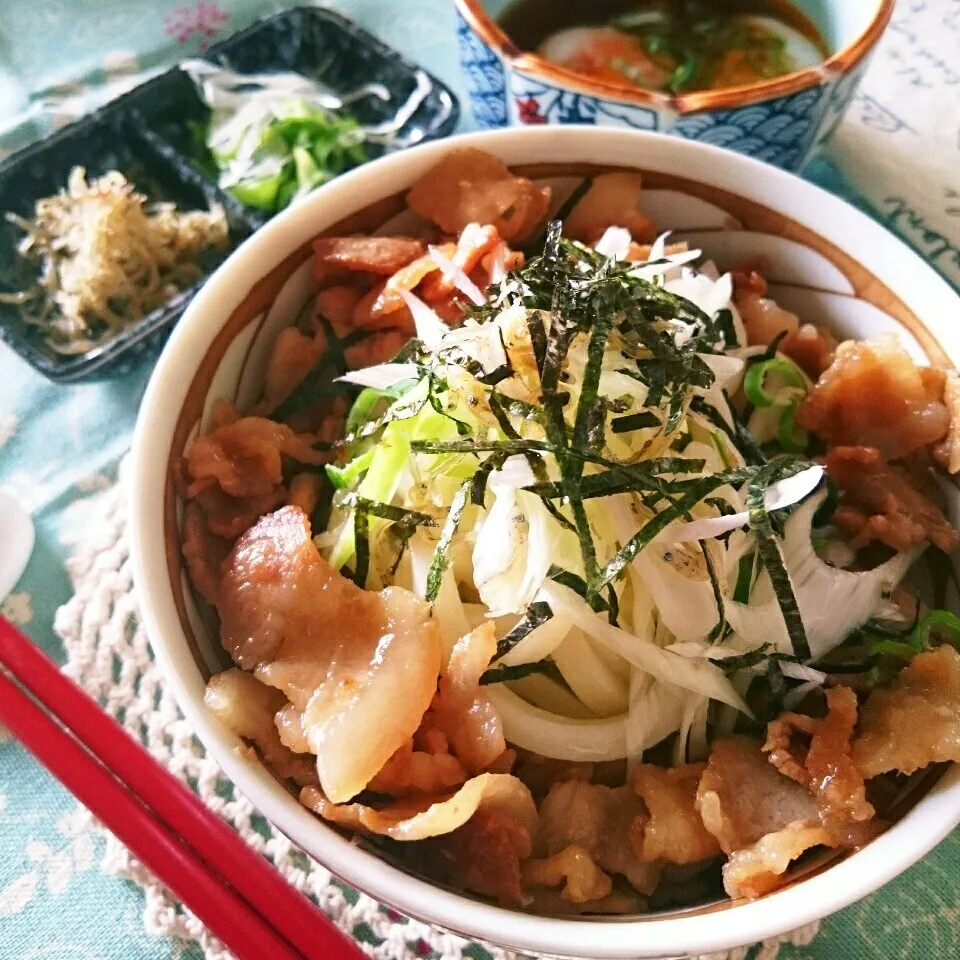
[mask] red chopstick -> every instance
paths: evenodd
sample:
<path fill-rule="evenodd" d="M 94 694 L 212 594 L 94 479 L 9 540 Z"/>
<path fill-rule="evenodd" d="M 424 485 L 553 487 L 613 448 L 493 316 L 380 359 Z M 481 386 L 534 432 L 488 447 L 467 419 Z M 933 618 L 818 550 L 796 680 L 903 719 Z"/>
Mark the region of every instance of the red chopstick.
<path fill-rule="evenodd" d="M 365 955 L 312 904 L 290 885 L 180 782 L 173 777 L 90 698 L 66 678 L 48 658 L 0 616 L 0 663 L 68 729 L 67 733 L 10 681 L 0 676 L 0 719 L 22 743 L 152 869 L 238 957 L 322 960 L 357 960 Z M 274 938 L 270 953 L 260 948 L 264 937 Z"/>
<path fill-rule="evenodd" d="M 164 827 L 150 817 L 148 810 L 74 740 L 68 735 L 10 680 L 0 674 L 0 718 L 13 734 L 82 802 L 97 814 L 118 838 L 130 847 L 148 868 L 155 872 L 238 957 L 279 957 L 285 960 L 300 960 L 301 954 L 275 932 L 233 891 L 214 875 L 198 867 L 187 848 Z"/>

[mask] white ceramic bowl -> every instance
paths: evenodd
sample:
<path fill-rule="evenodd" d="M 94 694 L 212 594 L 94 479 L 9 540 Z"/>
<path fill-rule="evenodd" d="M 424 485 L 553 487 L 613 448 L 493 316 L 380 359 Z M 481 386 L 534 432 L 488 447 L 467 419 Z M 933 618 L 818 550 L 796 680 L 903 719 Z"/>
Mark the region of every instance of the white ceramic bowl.
<path fill-rule="evenodd" d="M 195 299 L 166 346 L 143 402 L 134 444 L 132 553 L 142 615 L 155 652 L 183 710 L 205 746 L 254 805 L 288 837 L 344 880 L 403 913 L 466 936 L 534 953 L 591 958 L 640 958 L 699 954 L 749 944 L 819 919 L 870 893 L 920 859 L 960 821 L 960 766 L 937 770 L 917 785 L 901 817 L 887 832 L 858 852 L 825 860 L 797 874 L 786 887 L 755 902 L 724 902 L 695 909 L 621 919 L 554 919 L 522 914 L 442 889 L 407 874 L 357 846 L 309 813 L 266 770 L 235 752 L 238 739 L 215 722 L 203 703 L 205 679 L 223 660 L 187 585 L 180 559 L 177 530 L 179 508 L 173 466 L 217 396 L 233 396 L 241 406 L 254 400 L 269 341 L 312 297 L 309 240 L 328 228 L 369 230 L 399 212 L 404 190 L 457 143 L 489 150 L 532 176 L 548 176 L 560 196 L 585 173 L 615 166 L 646 170 L 645 206 L 659 224 L 693 240 L 724 265 L 760 249 L 767 253 L 776 297 L 809 319 L 832 323 L 840 333 L 863 338 L 885 329 L 900 329 L 914 353 L 957 366 L 960 359 L 960 303 L 950 288 L 922 260 L 866 216 L 809 183 L 740 155 L 664 136 L 591 128 L 549 127 L 474 134 L 393 155 L 343 176 L 271 221 L 227 260 Z"/>

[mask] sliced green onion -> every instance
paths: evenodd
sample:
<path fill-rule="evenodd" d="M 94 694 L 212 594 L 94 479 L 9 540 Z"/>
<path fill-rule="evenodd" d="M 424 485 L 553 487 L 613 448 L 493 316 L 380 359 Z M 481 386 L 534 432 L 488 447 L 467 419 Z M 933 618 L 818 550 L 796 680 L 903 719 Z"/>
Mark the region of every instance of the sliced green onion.
<path fill-rule="evenodd" d="M 806 452 L 810 438 L 806 430 L 796 425 L 796 415 L 802 402 L 800 398 L 795 398 L 783 408 L 777 430 L 777 435 L 780 445 L 784 452 L 798 454 Z"/>
<path fill-rule="evenodd" d="M 389 388 L 364 388 L 357 397 L 348 415 L 344 430 L 345 435 L 351 435 L 373 418 L 378 402 L 385 399 L 392 400 L 397 400 L 417 384 L 416 380 L 404 381 Z"/>
<path fill-rule="evenodd" d="M 342 465 L 332 464 L 326 464 L 325 469 L 326 475 L 336 489 L 350 489 L 357 483 L 364 472 L 370 468 L 377 447 L 373 446 L 364 453 Z"/>
<path fill-rule="evenodd" d="M 781 357 L 776 357 L 750 366 L 745 375 L 743 389 L 748 401 L 758 408 L 766 408 L 779 405 L 777 397 L 769 393 L 765 388 L 765 381 L 768 376 L 776 376 L 783 380 L 788 387 L 800 389 L 806 392 L 807 382 L 801 370 L 794 363 Z"/>
<path fill-rule="evenodd" d="M 676 93 L 682 91 L 696 75 L 699 68 L 699 60 L 694 54 L 688 54 L 687 59 L 673 73 L 668 81 L 668 85 L 671 91 Z"/>
<path fill-rule="evenodd" d="M 374 454 L 357 492 L 359 496 L 371 501 L 389 503 L 392 499 L 400 476 L 410 457 L 410 446 L 407 434 L 407 424 L 403 421 L 394 421 L 388 424 L 381 439 L 373 448 Z M 338 570 L 344 566 L 354 554 L 356 547 L 354 525 L 346 524 L 330 559 L 331 566 Z"/>
<path fill-rule="evenodd" d="M 923 616 L 911 637 L 910 646 L 916 651 L 927 649 L 930 644 L 930 634 L 934 631 L 942 632 L 948 635 L 948 640 L 951 645 L 960 648 L 960 617 L 946 610 L 932 610 Z"/>
<path fill-rule="evenodd" d="M 919 651 L 912 644 L 886 639 L 874 641 L 870 648 L 870 656 L 889 656 L 908 661 Z"/>
<path fill-rule="evenodd" d="M 276 208 L 278 193 L 284 181 L 283 174 L 278 174 L 263 178 L 252 178 L 240 181 L 226 189 L 240 202 L 253 208 L 270 211 Z"/>

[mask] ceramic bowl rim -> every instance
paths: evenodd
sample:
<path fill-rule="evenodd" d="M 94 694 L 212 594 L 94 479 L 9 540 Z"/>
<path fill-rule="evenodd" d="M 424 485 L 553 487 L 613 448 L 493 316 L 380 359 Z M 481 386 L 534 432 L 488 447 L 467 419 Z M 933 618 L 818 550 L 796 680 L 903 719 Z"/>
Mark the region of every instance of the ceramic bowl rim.
<path fill-rule="evenodd" d="M 896 0 L 881 0 L 873 17 L 861 33 L 818 65 L 759 83 L 720 90 L 674 95 L 594 80 L 571 70 L 560 67 L 535 54 L 521 51 L 486 11 L 481 0 L 454 0 L 457 10 L 476 35 L 512 69 L 533 75 L 551 85 L 591 96 L 600 100 L 621 102 L 650 108 L 661 114 L 684 115 L 697 112 L 733 109 L 798 93 L 817 86 L 825 80 L 851 72 L 874 48 L 883 34 L 892 16 Z"/>
<path fill-rule="evenodd" d="M 960 361 L 960 337 L 950 331 L 950 317 L 958 314 L 957 294 L 924 261 L 869 217 L 818 187 L 745 156 L 664 135 L 602 128 L 569 126 L 509 129 L 466 134 L 385 157 L 339 178 L 272 220 L 232 254 L 207 282 L 172 335 L 147 388 L 136 427 L 129 478 L 131 501 L 131 556 L 143 623 L 159 664 L 193 730 L 244 796 L 286 835 L 346 882 L 405 914 L 469 938 L 549 955 L 603 958 L 663 957 L 730 949 L 784 933 L 826 916 L 877 889 L 923 856 L 960 822 L 960 765 L 951 766 L 919 804 L 878 839 L 849 857 L 758 901 L 732 903 L 719 911 L 692 911 L 627 920 L 559 919 L 518 913 L 471 899 L 419 880 L 353 844 L 305 810 L 259 764 L 237 754 L 238 739 L 216 723 L 203 704 L 203 681 L 179 623 L 162 543 L 166 464 L 170 457 L 174 426 L 189 384 L 209 346 L 250 285 L 321 230 L 350 213 L 406 187 L 442 155 L 459 145 L 487 149 L 516 165 L 549 161 L 631 165 L 685 175 L 745 197 L 803 223 L 846 251 L 853 236 L 869 263 L 897 263 L 890 289 L 927 304 L 928 329 L 948 348 L 954 363 Z M 904 285 L 911 276 L 922 281 L 922 287 Z"/>

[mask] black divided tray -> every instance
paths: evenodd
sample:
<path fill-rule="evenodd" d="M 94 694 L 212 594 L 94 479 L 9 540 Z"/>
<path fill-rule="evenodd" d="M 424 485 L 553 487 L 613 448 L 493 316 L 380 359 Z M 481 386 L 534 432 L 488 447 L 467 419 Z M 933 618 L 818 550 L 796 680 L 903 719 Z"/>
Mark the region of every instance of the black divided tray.
<path fill-rule="evenodd" d="M 90 179 L 116 168 L 152 201 L 172 200 L 180 210 L 206 209 L 213 200 L 223 205 L 231 228 L 229 250 L 199 263 L 207 277 L 223 257 L 266 221 L 265 213 L 245 207 L 225 193 L 195 165 L 191 157 L 190 123 L 205 120 L 208 111 L 187 74 L 175 67 L 0 163 L 0 290 L 15 290 L 16 245 L 23 234 L 2 216 L 8 211 L 30 218 L 37 200 L 62 190 L 73 167 L 84 166 Z M 450 134 L 459 119 L 458 101 L 444 84 L 342 16 L 327 10 L 304 6 L 264 20 L 210 48 L 204 58 L 244 74 L 291 70 L 322 81 L 335 93 L 344 94 L 373 82 L 390 90 L 390 102 L 368 96 L 348 109 L 366 125 L 389 120 L 421 83 L 428 91 L 397 133 L 395 149 Z M 95 349 L 78 357 L 63 356 L 52 349 L 39 331 L 26 322 L 17 307 L 0 303 L 0 336 L 41 373 L 56 382 L 79 382 L 124 373 L 159 349 L 201 284 L 202 280 Z M 383 151 L 371 148 L 372 157 Z"/>

